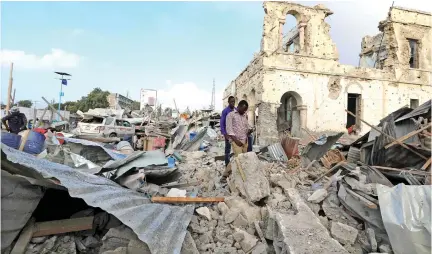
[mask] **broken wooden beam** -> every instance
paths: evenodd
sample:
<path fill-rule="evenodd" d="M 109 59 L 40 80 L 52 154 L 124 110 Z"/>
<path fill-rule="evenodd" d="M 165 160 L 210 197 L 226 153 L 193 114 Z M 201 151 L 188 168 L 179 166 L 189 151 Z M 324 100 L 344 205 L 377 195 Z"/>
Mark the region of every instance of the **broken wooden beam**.
<path fill-rule="evenodd" d="M 429 157 L 429 161 L 428 159 L 425 164 L 420 168 L 423 170 L 425 170 L 431 165 L 432 157 L 430 159 Z"/>
<path fill-rule="evenodd" d="M 355 198 L 361 202 L 366 206 L 369 208 L 373 209 L 377 209 L 379 207 L 374 203 L 365 198 L 353 191 L 348 188 L 345 188 L 347 192 L 353 196 Z"/>
<path fill-rule="evenodd" d="M 393 137 L 385 133 L 374 126 L 365 121 L 356 115 L 351 112 L 347 110 L 345 110 L 347 113 L 358 119 L 373 129 L 377 131 L 388 138 L 400 145 L 406 149 L 410 151 L 423 159 L 428 160 L 428 158 L 427 158 L 421 154 L 412 149 L 403 143 L 399 141 Z"/>
<path fill-rule="evenodd" d="M 224 202 L 224 197 L 153 197 L 152 196 L 151 201 L 155 203 L 205 203 L 220 202 Z"/>
<path fill-rule="evenodd" d="M 47 101 L 44 97 L 41 98 L 47 103 L 49 107 L 53 112 L 54 113 L 55 113 L 59 116 L 62 121 L 63 121 L 65 120 L 63 116 Z M 54 115 L 52 114 L 51 114 L 52 116 Z"/>
<path fill-rule="evenodd" d="M 35 224 L 33 233 L 33 237 L 61 234 L 64 233 L 82 231 L 89 230 L 93 228 L 93 224 L 94 216 L 78 218 L 71 219 L 59 220 L 54 221 L 40 222 Z"/>
<path fill-rule="evenodd" d="M 24 254 L 29 243 L 33 236 L 34 228 L 35 224 L 34 223 L 34 218 L 30 218 L 29 220 L 21 232 L 18 239 L 13 248 L 10 254 Z"/>
<path fill-rule="evenodd" d="M 397 141 L 402 142 L 410 138 L 415 135 L 416 135 L 429 128 L 432 126 L 432 123 L 428 124 L 430 125 L 425 126 L 419 130 L 413 131 L 403 136 L 398 139 L 397 140 Z M 387 149 L 392 146 L 398 144 L 398 142 L 394 141 L 393 142 L 385 146 L 385 149 Z"/>
<path fill-rule="evenodd" d="M 371 166 L 371 167 L 376 169 L 380 171 L 393 171 L 401 173 L 403 172 L 413 174 L 411 175 L 425 176 L 429 173 L 427 172 L 418 170 L 402 169 L 393 168 L 389 167 L 379 166 Z"/>

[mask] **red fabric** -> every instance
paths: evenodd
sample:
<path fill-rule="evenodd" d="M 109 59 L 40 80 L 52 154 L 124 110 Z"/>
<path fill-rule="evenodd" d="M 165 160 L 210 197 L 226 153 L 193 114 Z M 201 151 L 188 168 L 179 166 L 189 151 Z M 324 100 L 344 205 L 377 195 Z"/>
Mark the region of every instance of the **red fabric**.
<path fill-rule="evenodd" d="M 39 134 L 44 134 L 48 131 L 46 129 L 40 128 L 34 128 L 33 131 L 36 132 L 41 133 Z"/>
<path fill-rule="evenodd" d="M 64 144 L 64 138 L 63 140 L 64 136 L 62 133 L 57 133 L 55 134 L 60 144 L 60 145 Z M 59 138 L 60 137 L 62 138 Z"/>

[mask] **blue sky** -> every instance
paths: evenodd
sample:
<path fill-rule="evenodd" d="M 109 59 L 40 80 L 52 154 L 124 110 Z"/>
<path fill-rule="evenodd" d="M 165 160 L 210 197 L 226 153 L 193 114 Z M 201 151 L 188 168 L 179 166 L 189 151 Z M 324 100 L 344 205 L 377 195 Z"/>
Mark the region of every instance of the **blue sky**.
<path fill-rule="evenodd" d="M 70 72 L 73 76 L 68 86 L 64 88 L 65 96 L 62 100 L 76 100 L 85 95 L 95 87 L 123 94 L 129 93 L 131 98 L 138 100 L 140 88 L 158 89 L 160 100 L 164 105 L 171 106 L 173 96 L 181 109 L 188 105 L 193 108 L 201 108 L 210 104 L 212 84 L 212 79 L 216 78 L 217 106 L 221 106 L 220 98 L 224 87 L 240 73 L 253 57 L 253 53 L 259 51 L 264 13 L 262 7 L 262 2 L 7 2 L 1 1 L 1 45 L 2 53 L 1 100 L 5 102 L 9 75 L 8 61 L 14 59 L 14 84 L 17 100 L 26 99 L 41 101 L 41 95 L 57 101 L 60 82 L 51 71 Z M 377 4 L 357 2 L 324 2 L 335 14 L 326 19 L 331 26 L 331 34 L 338 48 L 341 63 L 357 65 L 360 48 L 361 38 L 368 34 L 373 35 L 378 32 L 377 26 L 379 21 L 385 18 L 392 1 L 381 1 Z M 395 5 L 424 9 L 420 1 L 396 1 Z M 313 6 L 319 2 L 302 2 L 302 4 Z M 37 106 L 41 107 L 45 105 L 40 102 Z"/>

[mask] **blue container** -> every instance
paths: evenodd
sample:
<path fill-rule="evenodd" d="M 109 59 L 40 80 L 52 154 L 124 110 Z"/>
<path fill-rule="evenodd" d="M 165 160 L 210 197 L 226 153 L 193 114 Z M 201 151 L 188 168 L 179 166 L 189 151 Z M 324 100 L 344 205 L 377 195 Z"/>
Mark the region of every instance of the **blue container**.
<path fill-rule="evenodd" d="M 168 167 L 171 168 L 175 167 L 175 158 L 171 156 L 169 157 L 168 158 Z"/>
<path fill-rule="evenodd" d="M 193 140 L 195 138 L 196 134 L 196 132 L 192 132 L 189 134 L 190 140 Z"/>
<path fill-rule="evenodd" d="M 30 131 L 23 149 L 23 151 L 28 153 L 31 154 L 40 154 L 44 149 L 45 137 L 44 135 L 37 132 L 31 131 Z"/>
<path fill-rule="evenodd" d="M 19 148 L 21 141 L 21 136 L 13 133 L 2 132 L 1 135 L 1 143 L 2 143 L 12 148 L 17 149 Z"/>

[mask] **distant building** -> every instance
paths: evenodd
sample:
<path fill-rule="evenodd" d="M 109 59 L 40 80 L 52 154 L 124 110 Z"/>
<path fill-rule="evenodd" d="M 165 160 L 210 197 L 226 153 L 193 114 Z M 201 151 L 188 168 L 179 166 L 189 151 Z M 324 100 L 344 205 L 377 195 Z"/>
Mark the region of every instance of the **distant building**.
<path fill-rule="evenodd" d="M 111 93 L 111 94 L 107 96 L 107 99 L 109 104 L 109 108 L 112 109 L 119 109 L 119 107 L 122 109 L 128 108 L 132 110 L 133 100 L 126 97 L 120 94 L 116 93 Z"/>

